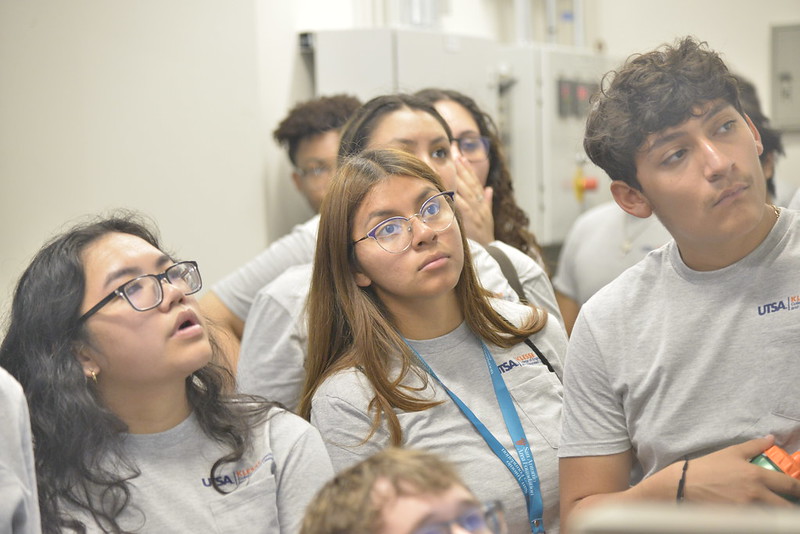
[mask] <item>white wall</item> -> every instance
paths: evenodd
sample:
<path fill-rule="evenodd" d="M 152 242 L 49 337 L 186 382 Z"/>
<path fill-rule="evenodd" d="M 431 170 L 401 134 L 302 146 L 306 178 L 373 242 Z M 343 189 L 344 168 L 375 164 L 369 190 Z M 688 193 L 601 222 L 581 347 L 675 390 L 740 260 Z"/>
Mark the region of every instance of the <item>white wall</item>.
<path fill-rule="evenodd" d="M 0 0 L 0 311 L 5 309 L 13 284 L 37 248 L 67 220 L 120 205 L 140 209 L 158 220 L 165 241 L 183 257 L 199 259 L 208 286 L 311 213 L 289 183 L 287 158 L 271 139 L 271 131 L 292 105 L 311 96 L 307 68 L 297 49 L 296 32 L 303 30 L 336 29 L 381 25 L 390 19 L 398 0 L 142 0 L 124 2 L 101 0 Z M 724 53 L 731 66 L 754 80 L 769 114 L 769 24 L 800 23 L 800 0 L 584 0 L 587 44 L 602 40 L 610 54 L 624 56 L 691 32 Z M 514 41 L 513 0 L 442 0 L 442 31 Z M 800 136 L 785 136 L 789 156 L 778 167 L 779 177 L 800 183 Z M 542 38 L 542 0 L 533 0 L 535 37 Z"/>
<path fill-rule="evenodd" d="M 253 2 L 244 0 L 138 0 L 134 2 L 107 2 L 103 0 L 32 0 L 0 2 L 0 265 L 0 301 L 5 309 L 13 284 L 39 246 L 64 223 L 82 215 L 116 207 L 136 208 L 157 219 L 166 243 L 182 257 L 199 259 L 206 279 L 214 280 L 265 244 L 264 133 L 257 73 L 257 44 Z"/>

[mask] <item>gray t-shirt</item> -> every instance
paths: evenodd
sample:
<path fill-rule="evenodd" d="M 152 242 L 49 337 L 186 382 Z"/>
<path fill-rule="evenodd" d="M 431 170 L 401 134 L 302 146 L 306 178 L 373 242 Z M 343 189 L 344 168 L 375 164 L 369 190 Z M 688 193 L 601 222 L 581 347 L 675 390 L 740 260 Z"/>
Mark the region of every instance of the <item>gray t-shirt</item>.
<path fill-rule="evenodd" d="M 560 253 L 557 272 L 553 279 L 553 287 L 582 306 L 597 291 L 643 258 L 651 251 L 667 243 L 672 238 L 666 229 L 654 215 L 643 220 L 625 212 L 613 201 L 595 207 L 578 217 L 567 236 Z"/>
<path fill-rule="evenodd" d="M 525 500 L 516 480 L 442 388 L 430 379 L 428 385 L 419 395 L 443 403 L 420 413 L 396 410 L 403 433 L 403 446 L 427 450 L 442 455 L 455 465 L 468 487 L 482 500 L 501 500 L 505 508 L 511 532 L 530 532 Z M 522 344 L 506 349 L 487 344 L 511 394 L 532 449 L 543 495 L 545 526 L 549 533 L 557 533 L 559 522 L 558 470 L 556 452 L 558 445 L 562 397 L 562 388 L 558 376 L 547 369 L 527 345 Z M 374 394 L 371 385 L 360 371 L 351 369 L 333 375 L 321 384 L 312 401 L 312 424 L 318 427 L 328 448 L 334 468 L 339 471 L 389 445 L 387 429 L 383 425 L 366 443 L 360 444 L 368 434 L 372 417 L 368 405 Z M 517 455 L 499 408 L 479 340 L 463 323 L 453 332 L 431 340 L 410 342 L 447 386 L 456 393 L 517 460 Z M 547 327 L 531 338 L 560 375 L 567 341 L 565 334 L 558 321 L 548 321 Z M 518 324 L 531 309 L 517 304 L 497 300 L 492 303 L 506 318 Z M 408 380 L 409 385 L 421 385 L 419 379 L 412 375 Z"/>
<path fill-rule="evenodd" d="M 254 299 L 261 288 L 274 280 L 292 266 L 300 265 L 312 262 L 314 257 L 319 220 L 318 214 L 304 223 L 295 226 L 292 231 L 271 244 L 256 257 L 212 286 L 212 291 L 235 315 L 244 321 L 247 317 Z"/>
<path fill-rule="evenodd" d="M 237 464 L 224 466 L 217 471 L 216 481 L 227 494 L 221 494 L 213 488 L 210 473 L 213 463 L 228 452 L 223 446 L 210 438 L 202 431 L 193 415 L 172 429 L 156 434 L 126 436 L 125 449 L 142 473 L 131 481 L 131 503 L 119 521 L 124 530 L 153 533 L 196 532 L 298 533 L 306 507 L 317 491 L 333 474 L 331 464 L 318 432 L 304 420 L 283 410 L 273 409 L 267 421 L 254 430 L 254 447 Z M 89 527 L 89 532 L 100 532 L 97 526 L 83 515 L 78 514 Z"/>
<path fill-rule="evenodd" d="M 563 427 L 559 457 L 610 455 L 632 448 L 647 477 L 686 455 L 694 457 L 770 433 L 776 436 L 776 443 L 792 453 L 800 448 L 800 362 L 797 357 L 800 346 L 800 219 L 795 211 L 783 209 L 775 226 L 762 243 L 745 258 L 725 268 L 708 272 L 691 271 L 683 262 L 674 241 L 656 251 L 596 294 L 581 310 L 570 340 L 566 367 Z"/>
<path fill-rule="evenodd" d="M 307 330 L 305 308 L 313 267 L 308 264 L 292 268 L 259 291 L 251 308 L 245 325 L 237 370 L 238 387 L 240 391 L 257 394 L 281 403 L 292 411 L 298 406 L 305 375 L 303 367 L 307 350 Z M 517 272 L 522 286 L 529 301 L 547 310 L 551 321 L 562 323 L 552 287 L 546 274 L 538 264 L 522 252 L 500 241 L 492 244 L 504 251 Z M 476 242 L 468 241 L 478 276 L 483 286 L 507 300 L 518 302 L 518 296 L 509 285 L 496 261 Z"/>
<path fill-rule="evenodd" d="M 37 490 L 28 407 L 22 388 L 10 374 L 0 367 L 0 435 L 0 532 L 12 534 L 33 534 L 41 532 Z"/>

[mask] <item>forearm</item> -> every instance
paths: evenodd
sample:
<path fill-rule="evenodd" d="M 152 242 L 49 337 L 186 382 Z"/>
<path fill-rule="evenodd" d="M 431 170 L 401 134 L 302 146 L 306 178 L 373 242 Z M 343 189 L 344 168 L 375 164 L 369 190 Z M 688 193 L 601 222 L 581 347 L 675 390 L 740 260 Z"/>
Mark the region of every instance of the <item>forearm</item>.
<path fill-rule="evenodd" d="M 651 501 L 669 502 L 675 500 L 681 475 L 683 459 L 670 465 L 633 486 L 628 485 L 629 470 L 612 473 L 604 470 L 599 470 L 577 473 L 568 468 L 562 471 L 561 478 L 562 499 L 561 504 L 561 518 L 562 532 L 568 532 L 569 521 L 575 514 L 592 507 L 603 505 Z M 571 476 L 572 480 L 565 480 L 565 476 Z M 574 474 L 581 480 L 576 482 Z"/>

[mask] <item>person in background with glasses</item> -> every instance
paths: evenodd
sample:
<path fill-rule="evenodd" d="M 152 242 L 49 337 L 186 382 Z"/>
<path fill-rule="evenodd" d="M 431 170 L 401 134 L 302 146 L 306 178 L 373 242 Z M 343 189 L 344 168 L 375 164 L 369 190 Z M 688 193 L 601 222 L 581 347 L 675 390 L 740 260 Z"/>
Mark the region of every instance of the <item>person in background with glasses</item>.
<path fill-rule="evenodd" d="M 314 212 L 318 213 L 327 188 L 328 183 L 335 172 L 341 129 L 351 115 L 362 104 L 356 97 L 343 94 L 330 96 L 324 96 L 297 104 L 280 123 L 273 133 L 274 140 L 285 148 L 293 167 L 292 179 L 298 191 L 303 194 Z"/>
<path fill-rule="evenodd" d="M 516 203 L 511 175 L 495 123 L 489 115 L 480 109 L 472 98 L 455 90 L 428 88 L 414 94 L 435 107 L 451 128 L 453 135 L 453 148 L 456 155 L 464 156 L 474 173 L 460 173 L 457 190 L 460 199 L 456 204 L 463 214 L 477 214 L 465 218 L 469 235 L 483 235 L 481 231 L 470 231 L 470 225 L 484 228 L 488 235 L 483 239 L 475 237 L 484 247 L 497 239 L 526 253 L 545 267 L 541 249 L 534 235 L 529 229 L 529 217 Z"/>
<path fill-rule="evenodd" d="M 311 279 L 311 264 L 290 269 L 258 292 L 248 315 L 243 337 L 238 367 L 239 384 L 243 391 L 267 395 L 293 410 L 297 408 L 305 376 L 304 363 L 307 352 L 307 336 L 305 303 Z M 446 122 L 433 106 L 412 95 L 392 94 L 373 98 L 356 111 L 342 133 L 340 158 L 344 159 L 368 149 L 395 148 L 411 153 L 431 167 L 441 178 L 450 191 L 458 186 L 459 175 L 473 172 L 463 157 L 453 158 L 452 135 Z M 493 246 L 503 251 L 516 271 L 526 300 L 548 310 L 556 323 L 561 321 L 551 284 L 543 268 L 522 251 L 500 242 L 493 242 Z M 508 300 L 519 301 L 520 297 L 510 285 L 497 262 L 482 245 L 472 239 L 467 229 L 466 234 L 474 267 L 483 287 Z M 313 260 L 314 248 L 308 254 L 309 262 Z M 456 209 L 459 205 L 460 195 L 456 194 Z"/>
<path fill-rule="evenodd" d="M 507 534 L 507 529 L 502 504 L 497 501 L 481 503 L 463 482 L 452 465 L 434 454 L 418 450 L 391 447 L 384 450 L 339 473 L 320 490 L 306 510 L 300 534 L 450 534 L 456 525 L 463 532 L 479 534 Z"/>
<path fill-rule="evenodd" d="M 318 432 L 303 420 L 258 397 L 231 394 L 235 387 L 231 373 L 225 368 L 194 295 L 203 285 L 196 262 L 176 261 L 161 248 L 155 233 L 130 213 L 77 225 L 48 243 L 39 251 L 21 277 L 14 296 L 8 330 L 0 348 L 0 364 L 21 383 L 29 402 L 43 531 L 47 533 L 74 530 L 92 532 L 144 531 L 149 532 L 297 532 L 306 504 L 333 471 Z"/>
<path fill-rule="evenodd" d="M 556 455 L 560 422 L 562 357 L 567 341 L 563 328 L 544 309 L 496 299 L 479 285 L 460 218 L 453 205 L 453 191 L 445 191 L 442 179 L 424 162 L 398 149 L 367 150 L 341 163 L 323 206 L 308 305 L 309 343 L 306 380 L 299 412 L 320 430 L 337 472 L 391 445 L 422 449 L 448 457 L 480 500 L 496 499 L 503 502 L 511 532 L 558 532 L 558 476 Z"/>
<path fill-rule="evenodd" d="M 291 232 L 276 241 L 255 258 L 216 283 L 201 299 L 203 310 L 215 324 L 219 340 L 230 362 L 230 368 L 235 369 L 245 321 L 256 294 L 262 287 L 276 278 L 291 266 L 308 263 L 315 243 L 319 208 L 327 189 L 327 185 L 335 170 L 342 126 L 361 104 L 357 97 L 342 94 L 321 97 L 296 104 L 273 132 L 274 140 L 285 148 L 293 167 L 292 178 L 298 191 L 303 194 L 315 214 L 311 219 L 294 227 Z"/>

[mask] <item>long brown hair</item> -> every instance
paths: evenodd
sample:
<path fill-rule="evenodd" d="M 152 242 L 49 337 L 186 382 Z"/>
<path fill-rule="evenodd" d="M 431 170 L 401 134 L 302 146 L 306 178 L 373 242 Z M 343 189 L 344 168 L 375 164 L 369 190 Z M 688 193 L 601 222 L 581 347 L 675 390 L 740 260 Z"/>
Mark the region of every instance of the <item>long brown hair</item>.
<path fill-rule="evenodd" d="M 306 379 L 298 413 L 310 419 L 312 397 L 324 380 L 339 371 L 357 366 L 370 381 L 376 393 L 368 407 L 373 416 L 370 437 L 386 418 L 392 444 L 399 445 L 402 440 L 402 432 L 394 408 L 409 412 L 426 410 L 439 403 L 417 397 L 417 393 L 427 385 L 427 375 L 417 364 L 417 360 L 396 329 L 394 319 L 371 287 L 361 288 L 353 279 L 357 268 L 352 240 L 353 219 L 364 198 L 376 184 L 392 176 L 409 176 L 429 181 L 440 191 L 444 190 L 441 180 L 433 170 L 414 156 L 398 150 L 370 150 L 345 160 L 338 169 L 322 207 L 312 279 L 308 303 L 309 347 L 306 363 Z M 529 322 L 521 327 L 515 327 L 494 310 L 489 301 L 490 294 L 478 282 L 465 236 L 462 231 L 462 246 L 464 250 L 464 267 L 455 288 L 456 297 L 467 324 L 476 335 L 497 346 L 510 347 L 542 329 L 547 321 L 547 312 L 536 307 Z M 424 383 L 418 388 L 404 384 L 408 372 L 414 372 Z M 402 366 L 396 379 L 390 379 L 390 368 L 398 358 Z M 457 225 L 461 226 L 460 217 L 456 214 Z"/>

